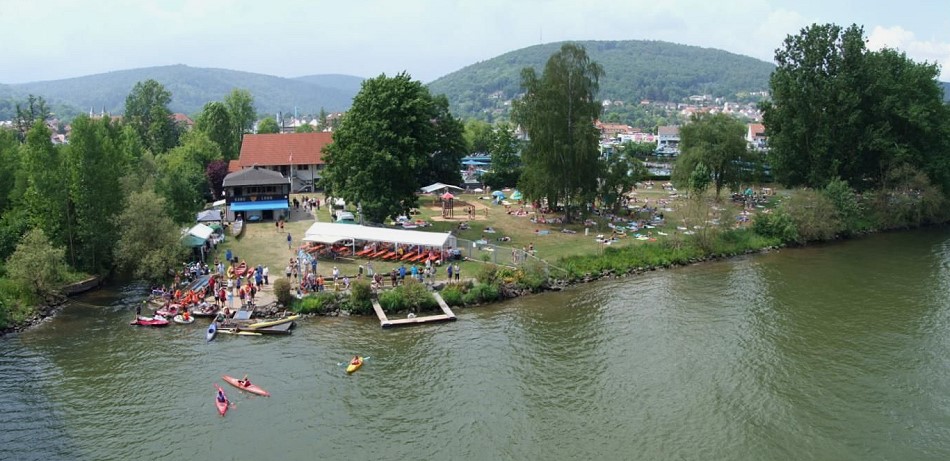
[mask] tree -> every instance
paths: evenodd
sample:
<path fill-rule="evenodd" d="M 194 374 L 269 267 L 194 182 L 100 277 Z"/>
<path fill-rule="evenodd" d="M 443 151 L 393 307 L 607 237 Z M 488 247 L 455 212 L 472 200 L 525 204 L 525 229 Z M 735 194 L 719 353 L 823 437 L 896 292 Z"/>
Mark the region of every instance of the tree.
<path fill-rule="evenodd" d="M 267 117 L 259 122 L 257 130 L 257 134 L 273 134 L 280 133 L 280 127 L 277 122 L 273 117 Z"/>
<path fill-rule="evenodd" d="M 846 29 L 832 24 L 808 26 L 797 35 L 787 37 L 783 47 L 776 51 L 777 67 L 770 80 L 772 101 L 762 104 L 770 149 L 769 160 L 777 180 L 789 186 L 800 185 L 821 188 L 837 176 L 859 191 L 884 186 L 889 171 L 907 165 L 923 171 L 946 190 L 950 190 L 950 163 L 944 160 L 950 147 L 946 121 L 949 109 L 942 102 L 942 92 L 937 83 L 938 68 L 936 64 L 917 64 L 894 50 L 868 51 L 865 44 L 863 29 L 854 24 Z"/>
<path fill-rule="evenodd" d="M 112 269 L 112 249 L 118 234 L 113 218 L 122 210 L 123 196 L 120 181 L 126 167 L 126 162 L 115 141 L 119 133 L 107 117 L 97 121 L 83 115 L 73 121 L 70 142 L 66 150 L 66 166 L 71 218 L 74 224 L 69 240 L 72 266 L 91 273 L 102 273 Z"/>
<path fill-rule="evenodd" d="M 164 279 L 171 269 L 175 269 L 186 253 L 186 249 L 180 242 L 178 228 L 167 213 L 164 199 L 149 190 L 131 194 L 125 207 L 116 219 L 116 225 L 121 231 L 115 247 L 115 258 L 119 269 L 135 278 L 150 281 L 159 281 Z"/>
<path fill-rule="evenodd" d="M 67 272 L 65 261 L 65 251 L 51 243 L 41 228 L 34 228 L 23 236 L 12 255 L 6 261 L 5 265 L 8 277 L 40 301 L 45 302 L 47 297 L 58 292 Z"/>
<path fill-rule="evenodd" d="M 744 137 L 746 129 L 745 125 L 728 115 L 720 113 L 712 115 L 702 113 L 693 115 L 690 122 L 680 129 L 681 141 L 680 145 L 681 153 L 676 161 L 672 177 L 674 183 L 680 186 L 686 185 L 692 176 L 693 170 L 702 163 L 709 171 L 718 201 L 722 188 L 727 185 L 737 190 L 741 181 L 752 174 L 752 167 L 747 164 L 748 151 Z"/>
<path fill-rule="evenodd" d="M 432 112 L 429 119 L 432 130 L 432 137 L 427 140 L 431 143 L 423 148 L 428 152 L 428 166 L 417 172 L 417 184 L 421 186 L 437 182 L 448 184 L 460 184 L 462 180 L 460 169 L 462 160 L 467 151 L 463 135 L 464 127 L 460 120 L 456 118 L 450 113 L 448 100 L 443 94 L 431 98 L 430 112 Z M 428 90 L 424 90 L 427 95 Z"/>
<path fill-rule="evenodd" d="M 165 87 L 155 80 L 150 79 L 143 82 L 138 82 L 127 97 L 125 105 L 125 121 L 135 128 L 144 146 L 157 154 L 165 152 L 177 143 L 177 130 L 171 117 L 171 112 L 167 107 L 171 100 L 171 94 Z"/>
<path fill-rule="evenodd" d="M 654 143 L 626 141 L 620 147 L 621 151 L 633 158 L 644 159 L 655 154 L 656 148 L 656 144 Z"/>
<path fill-rule="evenodd" d="M 20 155 L 23 178 L 24 190 L 21 200 L 29 218 L 30 227 L 39 227 L 54 244 L 58 245 L 66 242 L 66 237 L 72 224 L 67 203 L 67 185 L 63 178 L 67 176 L 64 171 L 61 152 L 51 143 L 51 133 L 43 121 L 36 121 L 28 133 Z"/>
<path fill-rule="evenodd" d="M 467 150 L 472 153 L 489 153 L 492 141 L 493 130 L 492 125 L 484 121 L 471 119 L 465 122 L 464 130 L 464 134 Z"/>
<path fill-rule="evenodd" d="M 205 170 L 205 175 L 215 199 L 222 198 L 224 197 L 223 184 L 223 180 L 228 173 L 228 162 L 221 160 L 217 160 L 208 164 Z"/>
<path fill-rule="evenodd" d="M 600 65 L 591 61 L 583 47 L 575 44 L 564 44 L 559 51 L 550 57 L 539 79 L 532 67 L 522 70 L 522 86 L 526 95 L 515 104 L 513 119 L 523 127 L 530 138 L 521 154 L 525 167 L 519 186 L 528 198 L 545 200 L 553 208 L 562 202 L 565 206 L 565 221 L 572 222 L 574 210 L 590 200 L 596 192 L 599 150 L 598 144 L 599 134 L 594 125 L 602 107 L 596 96 L 603 71 Z"/>
<path fill-rule="evenodd" d="M 159 160 L 159 172 L 156 190 L 165 199 L 169 214 L 177 223 L 188 223 L 193 221 L 195 215 L 203 206 L 205 193 L 210 191 L 205 173 L 207 165 L 222 158 L 216 144 L 212 142 L 199 130 L 186 135 L 183 145 L 173 149 Z"/>
<path fill-rule="evenodd" d="M 252 132 L 254 123 L 257 119 L 257 115 L 255 110 L 253 97 L 249 91 L 242 89 L 234 89 L 225 98 L 224 102 L 227 107 L 231 122 L 231 126 L 233 131 L 232 150 L 234 157 L 227 157 L 228 160 L 236 158 L 240 153 L 243 138 L 244 134 Z"/>
<path fill-rule="evenodd" d="M 453 164 L 457 174 L 460 145 L 463 145 L 461 124 L 448 113 L 446 100 L 439 98 L 432 98 L 425 86 L 403 72 L 394 77 L 384 75 L 365 81 L 338 129 L 334 131 L 333 141 L 325 153 L 326 168 L 324 172 L 323 184 L 329 194 L 360 205 L 365 218 L 371 222 L 382 222 L 388 217 L 400 214 L 417 204 L 416 192 L 421 186 L 420 178 L 431 168 L 435 170 L 431 177 L 443 178 Z"/>
<path fill-rule="evenodd" d="M 13 192 L 15 184 L 17 171 L 19 164 L 19 144 L 16 138 L 16 134 L 12 130 L 4 129 L 0 129 L 0 215 L 11 206 L 11 196 Z"/>
<path fill-rule="evenodd" d="M 319 131 L 324 131 L 329 128 L 328 117 L 328 113 L 322 106 L 318 116 L 318 127 Z"/>
<path fill-rule="evenodd" d="M 482 181 L 494 189 L 515 185 L 522 172 L 520 153 L 521 143 L 516 137 L 511 124 L 501 123 L 493 131 L 490 138 L 489 151 L 491 155 L 491 170 L 482 176 Z"/>
<path fill-rule="evenodd" d="M 643 162 L 621 151 L 605 156 L 601 158 L 599 196 L 603 204 L 615 214 L 619 213 L 622 196 L 634 188 L 635 184 L 647 175 L 647 170 Z"/>
<path fill-rule="evenodd" d="M 17 103 L 15 105 L 16 114 L 15 117 L 15 126 L 22 139 L 37 121 L 45 122 L 51 118 L 51 112 L 44 98 L 35 96 L 30 93 L 25 104 Z"/>
<path fill-rule="evenodd" d="M 295 133 L 311 133 L 316 132 L 316 130 L 312 125 L 305 123 L 300 125 L 295 128 Z"/>
<path fill-rule="evenodd" d="M 218 102 L 211 102 L 206 103 L 196 120 L 195 129 L 203 132 L 213 142 L 218 146 L 221 153 L 226 160 L 236 159 L 238 156 L 237 150 L 238 146 L 232 119 L 227 107 L 224 103 Z"/>

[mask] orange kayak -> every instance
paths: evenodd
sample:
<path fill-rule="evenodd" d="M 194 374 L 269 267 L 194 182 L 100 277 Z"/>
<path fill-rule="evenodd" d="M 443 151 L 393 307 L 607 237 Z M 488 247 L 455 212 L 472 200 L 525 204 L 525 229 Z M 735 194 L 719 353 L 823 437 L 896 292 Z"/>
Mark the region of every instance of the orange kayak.
<path fill-rule="evenodd" d="M 222 379 L 233 386 L 244 391 L 263 396 L 270 396 L 270 393 L 258 386 L 252 383 L 248 386 L 244 386 L 239 379 L 228 375 L 223 375 Z"/>

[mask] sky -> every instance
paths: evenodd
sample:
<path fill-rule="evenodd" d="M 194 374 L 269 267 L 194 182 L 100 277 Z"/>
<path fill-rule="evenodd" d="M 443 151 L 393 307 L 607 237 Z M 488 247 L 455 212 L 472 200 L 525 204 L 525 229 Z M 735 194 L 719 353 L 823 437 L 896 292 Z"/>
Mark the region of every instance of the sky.
<path fill-rule="evenodd" d="M 471 64 L 531 45 L 569 40 L 659 40 L 719 49 L 770 61 L 786 37 L 813 23 L 862 24 L 870 48 L 897 48 L 916 61 L 936 62 L 942 66 L 941 80 L 950 81 L 950 4 L 945 0 L 862 1 L 842 0 L 393 0 L 362 0 L 281 2 L 229 0 L 0 0 L 0 84 L 66 78 L 126 69 L 177 64 L 238 70 L 288 77 L 316 74 L 345 74 L 368 77 L 407 71 L 413 78 L 426 83 Z"/>

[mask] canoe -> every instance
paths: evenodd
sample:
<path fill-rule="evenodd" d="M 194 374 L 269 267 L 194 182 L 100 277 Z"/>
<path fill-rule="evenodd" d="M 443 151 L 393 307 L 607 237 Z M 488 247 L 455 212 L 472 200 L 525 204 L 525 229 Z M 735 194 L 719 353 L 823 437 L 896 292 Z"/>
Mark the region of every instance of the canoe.
<path fill-rule="evenodd" d="M 291 322 L 301 317 L 298 313 L 285 318 L 269 320 L 255 323 L 246 326 L 250 329 L 263 328 L 278 325 Z"/>
<path fill-rule="evenodd" d="M 245 262 L 241 262 L 240 264 L 235 267 L 234 274 L 237 276 L 242 276 L 247 272 L 248 268 L 247 263 Z"/>
<path fill-rule="evenodd" d="M 225 416 L 228 409 L 230 403 L 225 394 L 225 402 L 219 401 L 217 397 L 217 391 L 215 394 L 215 403 L 217 410 L 221 416 Z M 218 384 L 214 384 L 216 390 L 224 394 L 223 390 Z"/>
<path fill-rule="evenodd" d="M 346 370 L 347 373 L 350 374 L 356 371 L 363 365 L 363 361 L 362 357 L 360 357 L 358 362 L 354 364 L 354 363 L 350 362 L 347 367 Z"/>
<path fill-rule="evenodd" d="M 215 336 L 217 332 L 217 324 L 213 322 L 212 322 L 208 329 L 207 328 L 206 338 L 209 342 L 214 339 Z"/>
<path fill-rule="evenodd" d="M 166 326 L 170 323 L 166 319 L 160 316 L 155 317 L 139 317 L 135 320 L 129 323 L 132 325 L 147 326 L 156 327 L 161 327 Z"/>
<path fill-rule="evenodd" d="M 252 383 L 250 386 L 245 386 L 239 383 L 240 379 L 227 375 L 223 375 L 222 378 L 228 383 L 235 387 L 239 388 L 240 390 L 263 396 L 270 396 L 270 393 L 256 385 Z"/>
<path fill-rule="evenodd" d="M 177 315 L 173 317 L 173 321 L 176 323 L 181 324 L 189 324 L 194 323 L 195 319 L 193 316 L 188 318 L 187 320 L 182 316 L 184 315 Z"/>

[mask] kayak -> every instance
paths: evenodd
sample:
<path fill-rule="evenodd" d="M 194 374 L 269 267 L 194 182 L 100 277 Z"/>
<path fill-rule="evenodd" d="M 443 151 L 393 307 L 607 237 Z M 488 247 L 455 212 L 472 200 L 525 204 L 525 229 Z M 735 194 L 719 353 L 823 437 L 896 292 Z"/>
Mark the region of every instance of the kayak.
<path fill-rule="evenodd" d="M 248 386 L 245 386 L 239 383 L 240 379 L 227 375 L 223 375 L 222 378 L 228 383 L 244 391 L 263 396 L 270 396 L 270 393 L 256 385 L 252 383 Z"/>
<path fill-rule="evenodd" d="M 359 356 L 359 360 L 356 363 L 350 362 L 347 367 L 346 370 L 347 373 L 350 374 L 358 370 L 363 364 L 363 358 Z"/>
<path fill-rule="evenodd" d="M 217 332 L 217 324 L 213 322 L 209 327 L 207 330 L 206 337 L 207 341 L 209 341 L 213 340 Z"/>
<path fill-rule="evenodd" d="M 269 320 L 255 323 L 249 325 L 245 328 L 257 329 L 255 328 L 264 328 L 291 322 L 301 317 L 298 313 L 285 318 Z"/>
<path fill-rule="evenodd" d="M 238 328 L 219 328 L 216 332 L 223 334 L 243 335 L 248 336 L 262 336 L 263 334 L 259 332 L 241 330 Z"/>
<path fill-rule="evenodd" d="M 186 320 L 183 316 L 184 315 L 177 315 L 173 317 L 173 321 L 176 323 L 183 324 L 189 324 L 194 323 L 195 319 L 194 317 L 190 317 Z"/>
<path fill-rule="evenodd" d="M 217 393 L 215 393 L 215 403 L 218 411 L 221 416 L 225 416 L 230 403 L 225 394 L 225 402 L 222 402 L 217 399 Z M 216 390 L 224 394 L 223 390 L 218 384 L 214 384 Z"/>
<path fill-rule="evenodd" d="M 139 317 L 135 320 L 129 323 L 132 325 L 147 326 L 156 327 L 161 327 L 166 326 L 170 323 L 166 319 L 160 316 L 154 317 Z"/>
<path fill-rule="evenodd" d="M 164 307 L 156 311 L 156 315 L 166 316 L 168 317 L 178 315 L 180 312 L 180 305 L 176 304 L 172 304 L 167 307 Z"/>

